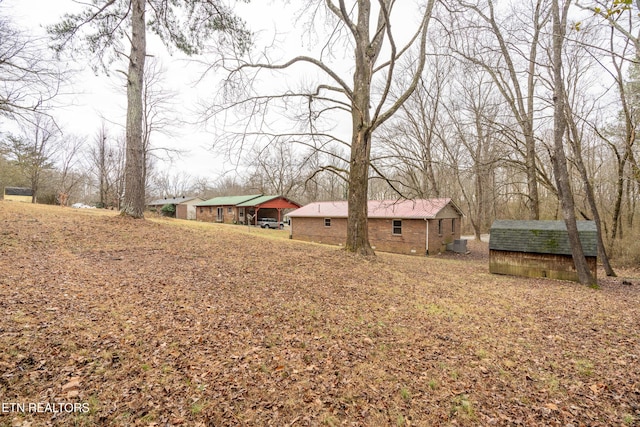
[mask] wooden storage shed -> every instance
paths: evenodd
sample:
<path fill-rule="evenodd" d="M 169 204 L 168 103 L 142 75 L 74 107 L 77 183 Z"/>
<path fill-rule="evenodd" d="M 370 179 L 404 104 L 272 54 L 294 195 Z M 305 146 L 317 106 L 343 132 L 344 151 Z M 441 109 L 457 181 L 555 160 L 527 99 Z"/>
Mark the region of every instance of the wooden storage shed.
<path fill-rule="evenodd" d="M 496 220 L 493 224 L 490 231 L 490 273 L 532 277 L 546 277 L 556 279 L 578 281 L 565 223 L 564 221 L 542 221 Z M 592 275 L 597 278 L 597 229 L 594 221 L 577 221 L 578 229 L 581 243 Z"/>

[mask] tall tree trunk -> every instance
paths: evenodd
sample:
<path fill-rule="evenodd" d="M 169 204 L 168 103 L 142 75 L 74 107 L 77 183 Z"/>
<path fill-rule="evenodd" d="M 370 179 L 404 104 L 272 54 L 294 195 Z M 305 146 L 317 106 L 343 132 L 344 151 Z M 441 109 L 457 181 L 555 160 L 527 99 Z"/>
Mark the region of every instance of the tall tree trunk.
<path fill-rule="evenodd" d="M 567 230 L 574 263 L 580 284 L 589 285 L 597 285 L 589 269 L 579 237 L 575 213 L 575 209 L 572 190 L 570 184 L 565 153 L 563 143 L 566 128 L 564 83 L 562 72 L 562 50 L 565 33 L 567 12 L 570 4 L 569 0 L 564 0 L 562 16 L 560 13 L 559 0 L 554 0 L 552 4 L 553 27 L 552 60 L 554 84 L 553 98 L 554 102 L 554 148 L 553 167 L 561 203 L 561 207 Z"/>
<path fill-rule="evenodd" d="M 370 245 L 368 237 L 368 186 L 369 154 L 371 141 L 370 136 L 367 131 L 361 131 L 356 134 L 352 143 L 348 192 L 348 218 L 346 250 L 364 255 L 373 255 L 373 251 Z"/>
<path fill-rule="evenodd" d="M 597 228 L 597 244 L 598 254 L 601 259 L 606 275 L 614 278 L 616 275 L 610 263 L 606 250 L 603 237 L 602 226 L 599 211 L 597 205 L 595 196 L 582 156 L 582 147 L 578 130 L 569 108 L 567 108 L 567 117 L 569 122 L 570 134 L 574 136 L 569 139 L 573 150 L 576 166 L 581 176 L 588 203 L 595 223 Z"/>
<path fill-rule="evenodd" d="M 528 190 L 528 195 L 529 201 L 528 205 L 529 209 L 529 219 L 534 220 L 538 220 L 540 216 L 539 198 L 538 187 L 537 172 L 536 159 L 535 140 L 532 129 L 530 134 L 525 135 L 526 153 L 526 170 Z"/>
<path fill-rule="evenodd" d="M 360 119 L 360 111 L 354 108 L 353 121 L 354 129 L 359 129 L 354 134 L 351 146 L 351 153 L 348 192 L 348 218 L 346 250 L 364 255 L 373 255 L 373 251 L 370 245 L 368 237 L 368 178 L 371 141 L 371 135 L 365 120 Z"/>
<path fill-rule="evenodd" d="M 125 186 L 124 200 L 121 214 L 135 218 L 143 218 L 145 203 L 144 158 L 142 119 L 143 111 L 142 102 L 143 80 L 144 65 L 146 53 L 145 0 L 132 0 L 132 27 L 131 50 L 129 57 L 129 65 L 127 79 L 127 106 L 126 139 Z"/>
<path fill-rule="evenodd" d="M 354 86 L 351 112 L 352 118 L 352 133 L 348 197 L 348 210 L 346 250 L 368 256 L 374 254 L 368 239 L 368 178 L 370 159 L 372 126 L 370 108 L 370 100 L 372 73 L 376 52 L 370 44 L 369 33 L 370 5 L 368 1 L 359 3 L 357 30 L 354 35 L 356 39 Z"/>
<path fill-rule="evenodd" d="M 624 186 L 624 173 L 626 162 L 627 162 L 628 152 L 627 151 L 621 160 L 619 155 L 618 158 L 618 173 L 616 185 L 616 199 L 614 205 L 614 210 L 612 220 L 611 247 L 613 247 L 613 240 L 622 237 L 622 231 L 619 227 L 623 194 Z"/>

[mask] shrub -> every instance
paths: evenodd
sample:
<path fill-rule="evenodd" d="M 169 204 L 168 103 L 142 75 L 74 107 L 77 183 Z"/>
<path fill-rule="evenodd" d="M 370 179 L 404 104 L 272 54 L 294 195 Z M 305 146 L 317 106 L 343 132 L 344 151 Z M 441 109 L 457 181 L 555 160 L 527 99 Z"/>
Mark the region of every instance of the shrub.
<path fill-rule="evenodd" d="M 172 204 L 165 204 L 161 209 L 161 211 L 164 216 L 175 217 L 175 206 Z"/>

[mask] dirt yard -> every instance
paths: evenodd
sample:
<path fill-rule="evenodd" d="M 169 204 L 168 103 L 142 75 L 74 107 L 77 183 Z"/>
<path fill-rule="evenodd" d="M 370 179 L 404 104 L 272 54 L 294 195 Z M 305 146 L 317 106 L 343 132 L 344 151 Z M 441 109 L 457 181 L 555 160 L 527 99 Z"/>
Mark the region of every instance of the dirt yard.
<path fill-rule="evenodd" d="M 0 202 L 0 426 L 240 426 L 478 426 L 640 426 L 640 272 L 621 272 L 632 285 L 622 285 L 622 279 L 603 279 L 599 290 L 568 282 L 489 275 L 485 256 L 412 257 L 380 253 L 374 260 L 351 256 L 334 247 L 289 241 L 286 232 L 171 220 L 126 220 L 106 212 Z M 484 249 L 474 242 L 472 251 Z"/>

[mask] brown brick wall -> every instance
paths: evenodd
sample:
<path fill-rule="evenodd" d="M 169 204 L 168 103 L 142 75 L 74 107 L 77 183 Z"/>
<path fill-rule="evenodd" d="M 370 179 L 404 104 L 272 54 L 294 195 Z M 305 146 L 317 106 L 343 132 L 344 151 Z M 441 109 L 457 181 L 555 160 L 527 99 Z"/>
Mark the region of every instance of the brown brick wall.
<path fill-rule="evenodd" d="M 370 242 L 374 249 L 378 251 L 408 254 L 421 255 L 425 255 L 426 237 L 426 221 L 422 219 L 418 220 L 411 220 L 407 219 L 401 220 L 401 235 L 393 235 L 393 219 L 369 219 L 369 236 Z"/>
<path fill-rule="evenodd" d="M 438 253 L 445 252 L 447 244 L 451 243 L 456 239 L 460 239 L 461 222 L 461 218 L 441 218 L 437 219 L 429 220 L 429 253 L 433 255 Z M 439 232 L 439 221 L 442 221 L 441 232 Z M 452 233 L 452 220 L 455 220 L 455 225 Z"/>
<path fill-rule="evenodd" d="M 217 222 L 217 207 L 204 206 L 206 207 L 196 207 L 196 220 L 208 222 Z"/>
<path fill-rule="evenodd" d="M 393 235 L 392 224 L 393 219 L 369 219 L 369 236 L 370 242 L 374 249 L 380 251 L 406 254 L 425 255 L 426 235 L 425 236 L 426 227 L 425 220 L 402 220 L 402 235 Z M 343 218 L 331 218 L 331 227 L 325 227 L 323 218 L 306 218 L 296 217 L 291 219 L 291 235 L 293 239 L 339 245 L 344 244 L 346 237 L 346 226 L 347 220 Z M 456 218 L 455 229 L 453 235 L 451 228 L 451 218 L 443 219 L 442 226 L 442 235 L 438 235 L 438 220 L 429 220 L 429 246 L 431 254 L 446 250 L 446 244 L 460 238 L 460 219 Z"/>
<path fill-rule="evenodd" d="M 344 218 L 331 218 L 331 227 L 325 227 L 324 222 L 324 218 L 307 218 L 297 217 L 291 219 L 291 235 L 293 239 L 321 243 L 339 245 L 345 243 L 346 237 L 346 224 L 347 220 Z"/>
<path fill-rule="evenodd" d="M 218 216 L 217 214 L 218 206 L 205 206 L 203 207 L 196 207 L 196 219 L 200 221 L 211 222 L 218 222 Z M 238 219 L 237 207 L 222 206 L 223 212 L 223 223 L 227 223 L 231 224 Z M 229 208 L 231 208 L 231 212 L 229 212 Z"/>

